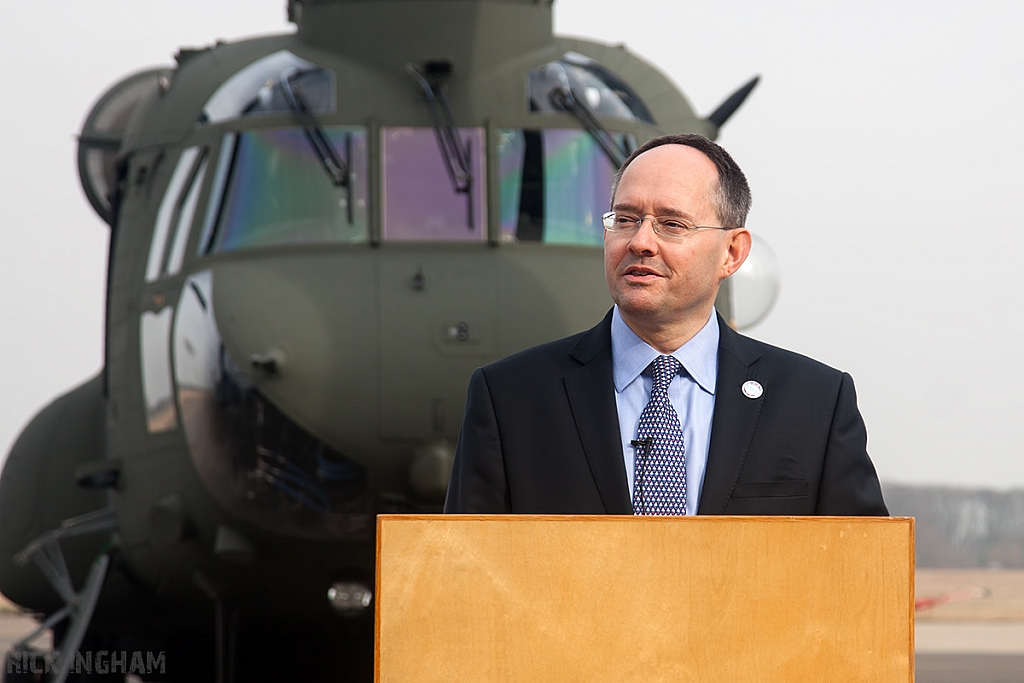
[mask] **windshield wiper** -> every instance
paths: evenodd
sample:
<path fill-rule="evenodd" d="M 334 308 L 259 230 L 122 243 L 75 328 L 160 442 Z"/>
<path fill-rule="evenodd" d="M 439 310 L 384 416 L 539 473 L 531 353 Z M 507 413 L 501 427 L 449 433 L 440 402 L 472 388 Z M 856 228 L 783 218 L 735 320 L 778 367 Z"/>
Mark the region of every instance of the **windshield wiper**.
<path fill-rule="evenodd" d="M 630 153 L 628 149 L 621 148 L 612 135 L 597 118 L 586 103 L 578 97 L 570 87 L 567 74 L 561 69 L 559 84 L 551 90 L 549 96 L 552 103 L 555 107 L 572 114 L 581 122 L 606 155 L 616 169 L 620 168 Z"/>
<path fill-rule="evenodd" d="M 467 218 L 469 231 L 474 230 L 473 179 L 471 167 L 471 147 L 469 139 L 463 143 L 458 134 L 447 97 L 444 79 L 451 71 L 451 63 L 446 61 L 432 61 L 424 65 L 430 80 L 410 62 L 405 68 L 421 87 L 431 112 L 440 150 L 454 191 L 467 195 Z"/>
<path fill-rule="evenodd" d="M 352 148 L 351 133 L 346 133 L 344 140 L 346 160 L 342 160 L 331 143 L 308 103 L 301 89 L 292 89 L 291 78 L 299 74 L 296 68 L 288 68 L 281 74 L 281 86 L 288 104 L 303 122 L 303 130 L 314 152 L 319 159 L 332 184 L 336 187 L 344 187 L 346 191 L 346 205 L 347 219 L 350 224 L 354 223 L 353 193 L 350 164 L 352 157 Z"/>

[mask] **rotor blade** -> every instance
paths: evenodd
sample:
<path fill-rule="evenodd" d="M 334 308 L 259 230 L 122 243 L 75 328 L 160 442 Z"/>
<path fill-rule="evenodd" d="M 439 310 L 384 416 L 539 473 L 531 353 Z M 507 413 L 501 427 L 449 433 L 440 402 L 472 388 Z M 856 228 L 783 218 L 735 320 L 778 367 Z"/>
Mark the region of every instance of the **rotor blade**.
<path fill-rule="evenodd" d="M 719 128 L 729 119 L 742 104 L 759 82 L 760 76 L 756 76 L 736 91 L 719 106 L 712 114 L 707 117 L 707 120 Z"/>

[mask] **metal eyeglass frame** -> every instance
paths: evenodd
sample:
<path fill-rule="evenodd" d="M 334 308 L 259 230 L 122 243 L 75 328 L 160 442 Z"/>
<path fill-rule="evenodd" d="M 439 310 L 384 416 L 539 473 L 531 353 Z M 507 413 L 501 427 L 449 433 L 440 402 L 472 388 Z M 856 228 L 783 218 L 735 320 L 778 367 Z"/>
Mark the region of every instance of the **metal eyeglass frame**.
<path fill-rule="evenodd" d="M 621 234 L 638 231 L 646 219 L 652 220 L 652 228 L 655 233 L 664 237 L 682 239 L 696 231 L 704 229 L 727 230 L 740 229 L 736 227 L 714 226 L 691 226 L 683 219 L 672 216 L 663 216 L 657 217 L 650 215 L 639 216 L 622 212 L 610 211 L 602 215 L 602 222 L 605 230 L 612 233 Z M 635 218 L 634 226 L 623 229 L 615 227 L 615 216 L 620 215 Z M 674 232 L 662 222 L 673 221 L 685 225 L 684 232 Z"/>

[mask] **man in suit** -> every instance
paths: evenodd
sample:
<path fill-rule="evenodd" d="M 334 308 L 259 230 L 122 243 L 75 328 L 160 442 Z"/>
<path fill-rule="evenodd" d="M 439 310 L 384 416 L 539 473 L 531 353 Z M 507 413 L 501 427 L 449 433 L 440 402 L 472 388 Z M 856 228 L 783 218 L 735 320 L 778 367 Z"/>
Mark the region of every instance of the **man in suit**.
<path fill-rule="evenodd" d="M 611 212 L 605 216 L 605 273 L 614 307 L 597 326 L 585 332 L 527 350 L 478 369 L 473 375 L 444 511 L 455 513 L 862 515 L 887 515 L 874 469 L 866 451 L 866 433 L 850 376 L 813 360 L 739 335 L 721 320 L 713 306 L 721 281 L 738 270 L 749 253 L 751 238 L 744 226 L 751 199 L 746 177 L 723 148 L 697 135 L 676 135 L 652 139 L 629 157 L 616 177 Z"/>

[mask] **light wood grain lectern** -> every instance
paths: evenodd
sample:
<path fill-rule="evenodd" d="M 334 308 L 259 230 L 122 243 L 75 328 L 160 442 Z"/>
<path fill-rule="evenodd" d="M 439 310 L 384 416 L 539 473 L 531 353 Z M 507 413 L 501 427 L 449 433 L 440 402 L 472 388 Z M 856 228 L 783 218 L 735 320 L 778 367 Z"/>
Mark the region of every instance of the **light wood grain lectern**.
<path fill-rule="evenodd" d="M 380 683 L 608 683 L 677 681 L 698 683 L 814 683 L 846 681 L 909 683 L 913 681 L 913 520 L 905 518 L 845 518 L 549 516 L 397 516 L 378 517 L 376 680 Z"/>

